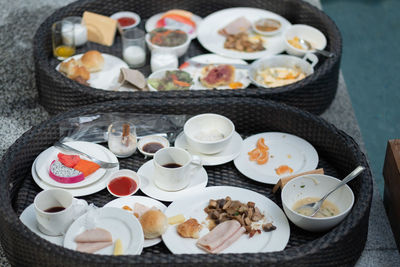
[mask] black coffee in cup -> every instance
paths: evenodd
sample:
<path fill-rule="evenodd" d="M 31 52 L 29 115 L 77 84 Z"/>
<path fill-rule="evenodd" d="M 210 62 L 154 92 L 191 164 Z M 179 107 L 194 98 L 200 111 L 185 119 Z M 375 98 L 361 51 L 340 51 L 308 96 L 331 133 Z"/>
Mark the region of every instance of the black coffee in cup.
<path fill-rule="evenodd" d="M 162 165 L 163 167 L 170 168 L 177 168 L 182 167 L 182 165 L 175 163 L 169 163 Z"/>
<path fill-rule="evenodd" d="M 65 210 L 65 208 L 61 206 L 55 206 L 57 207 L 52 207 L 45 210 L 43 211 L 51 213 L 59 212 L 63 210 Z"/>

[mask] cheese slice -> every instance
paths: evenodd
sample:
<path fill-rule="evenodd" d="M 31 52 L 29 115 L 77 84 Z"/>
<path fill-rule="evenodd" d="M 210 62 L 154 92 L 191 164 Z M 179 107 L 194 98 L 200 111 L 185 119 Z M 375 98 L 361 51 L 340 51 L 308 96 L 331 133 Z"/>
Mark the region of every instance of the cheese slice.
<path fill-rule="evenodd" d="M 88 40 L 92 42 L 98 43 L 106 46 L 110 46 L 113 44 L 117 27 L 117 21 L 109 17 L 90 12 L 85 11 L 83 15 L 83 20 L 85 23 L 87 28 Z"/>
<path fill-rule="evenodd" d="M 114 250 L 113 255 L 117 256 L 119 255 L 123 255 L 123 250 L 122 241 L 119 239 L 118 238 L 115 242 Z"/>

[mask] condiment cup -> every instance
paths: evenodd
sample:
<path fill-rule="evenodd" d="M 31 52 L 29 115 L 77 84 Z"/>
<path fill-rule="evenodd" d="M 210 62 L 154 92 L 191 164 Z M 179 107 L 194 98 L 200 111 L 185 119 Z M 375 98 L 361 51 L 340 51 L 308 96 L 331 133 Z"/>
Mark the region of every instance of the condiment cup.
<path fill-rule="evenodd" d="M 310 51 L 312 53 L 316 51 L 314 50 L 300 49 L 293 46 L 287 41 L 292 39 L 298 37 L 301 39 L 307 40 L 315 49 L 323 50 L 327 44 L 327 40 L 325 36 L 322 32 L 315 28 L 307 25 L 300 24 L 296 24 L 287 29 L 284 34 L 284 38 L 286 47 L 286 52 L 291 55 L 298 56 L 303 56 Z"/>
<path fill-rule="evenodd" d="M 177 46 L 172 47 L 160 46 L 153 44 L 150 40 L 150 35 L 148 32 L 145 37 L 146 43 L 150 51 L 151 51 L 154 49 L 158 49 L 169 50 L 169 53 L 175 54 L 177 57 L 181 57 L 182 56 L 186 53 L 189 48 L 191 40 L 187 34 L 186 32 L 187 37 L 186 41 L 182 44 Z"/>
<path fill-rule="evenodd" d="M 121 35 L 123 31 L 127 29 L 134 28 L 140 24 L 141 20 L 140 16 L 137 13 L 129 11 L 119 11 L 121 12 L 117 12 L 111 15 L 110 18 L 111 18 L 118 21 L 118 19 L 125 17 L 127 17 L 131 18 L 135 20 L 135 23 L 131 25 L 125 26 L 121 26 L 118 22 L 118 29 Z"/>
<path fill-rule="evenodd" d="M 170 147 L 170 143 L 169 142 L 165 137 L 154 135 L 148 135 L 150 136 L 145 136 L 140 139 L 138 143 L 138 149 L 141 153 L 147 157 L 153 157 L 155 153 L 150 153 L 143 150 L 143 148 L 146 144 L 153 143 L 158 143 L 162 145 L 164 147 L 162 148 Z"/>
<path fill-rule="evenodd" d="M 282 30 L 282 23 L 281 19 L 275 18 L 269 18 L 265 17 L 267 18 L 262 18 L 257 20 L 252 23 L 252 29 L 257 33 L 261 35 L 270 36 L 275 35 L 281 32 Z M 274 21 L 278 24 L 279 22 L 279 26 L 276 30 L 270 31 L 262 31 L 256 28 L 256 27 L 258 23 L 262 23 L 263 20 L 270 20 Z"/>
<path fill-rule="evenodd" d="M 281 195 L 282 203 L 284 211 L 291 222 L 301 228 L 308 231 L 315 232 L 326 231 L 338 224 L 348 215 L 351 210 L 354 203 L 354 194 L 348 185 L 345 185 L 338 189 L 329 196 L 327 200 L 336 205 L 340 213 L 334 216 L 321 218 L 311 217 L 300 214 L 293 210 L 293 207 L 296 202 L 307 197 L 321 198 L 330 190 L 340 183 L 340 180 L 332 176 L 317 174 L 311 174 L 297 177 L 293 179 L 286 184 L 282 190 Z"/>
<path fill-rule="evenodd" d="M 235 130 L 235 127 L 232 121 L 226 117 L 218 114 L 208 113 L 195 116 L 191 118 L 185 123 L 184 128 L 184 132 L 187 142 L 191 148 L 201 153 L 206 154 L 213 154 L 223 151 L 229 143 L 232 137 Z M 221 138 L 218 138 L 218 135 L 221 135 Z"/>
<path fill-rule="evenodd" d="M 129 196 L 135 194 L 139 189 L 141 184 L 140 179 L 136 172 L 133 171 L 128 169 L 122 169 L 113 173 L 109 179 L 107 183 L 107 189 L 109 192 L 111 194 L 116 197 L 120 197 Z M 127 177 L 132 180 L 136 183 L 136 189 L 127 194 L 119 195 L 113 192 L 112 191 L 109 186 L 110 186 L 111 181 L 120 177 Z"/>

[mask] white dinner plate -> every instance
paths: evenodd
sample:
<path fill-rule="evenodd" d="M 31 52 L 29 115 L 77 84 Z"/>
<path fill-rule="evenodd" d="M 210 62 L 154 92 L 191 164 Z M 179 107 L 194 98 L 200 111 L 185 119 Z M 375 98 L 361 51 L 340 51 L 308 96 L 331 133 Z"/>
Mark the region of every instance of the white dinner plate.
<path fill-rule="evenodd" d="M 190 179 L 189 185 L 185 188 L 181 190 L 177 191 L 167 191 L 163 190 L 156 186 L 153 181 L 154 171 L 154 167 L 153 160 L 149 160 L 138 169 L 137 173 L 141 179 L 140 190 L 145 194 L 150 197 L 158 200 L 171 202 L 175 200 L 188 194 L 191 194 L 200 190 L 206 187 L 208 180 L 208 176 L 206 171 L 203 167 L 196 171 Z"/>
<path fill-rule="evenodd" d="M 238 64 L 249 65 L 245 60 L 229 58 L 214 54 L 205 54 L 194 57 L 189 59 L 200 63 L 209 64 L 221 63 L 224 64 Z M 203 90 L 205 89 L 210 90 L 210 88 L 205 87 L 199 80 L 200 77 L 202 77 L 202 67 L 199 68 L 192 65 L 190 65 L 182 69 L 191 74 L 195 84 L 191 88 L 191 90 Z M 235 77 L 234 82 L 239 82 L 243 84 L 242 88 L 247 88 L 252 81 L 248 78 L 248 71 L 245 69 L 241 69 L 235 68 Z M 232 89 L 228 86 L 219 86 L 215 89 Z"/>
<path fill-rule="evenodd" d="M 231 140 L 225 149 L 218 153 L 210 155 L 201 153 L 193 149 L 188 145 L 184 132 L 181 132 L 177 137 L 174 144 L 176 148 L 177 147 L 187 150 L 190 154 L 198 156 L 202 161 L 203 166 L 214 166 L 224 164 L 236 158 L 240 154 L 243 140 L 240 135 L 235 131 Z"/>
<path fill-rule="evenodd" d="M 243 142 L 241 152 L 239 156 L 234 161 L 235 166 L 241 173 L 249 178 L 259 182 L 270 184 L 276 184 L 280 178 L 302 172 L 313 170 L 317 167 L 319 160 L 318 154 L 314 147 L 310 143 L 303 139 L 294 135 L 278 132 L 268 132 L 254 135 L 247 138 Z M 269 147 L 269 158 L 266 164 L 260 165 L 254 161 L 250 161 L 248 153 L 255 148 L 258 139 L 263 137 L 266 145 Z M 275 169 L 282 165 L 287 165 L 294 170 L 292 173 L 278 176 Z"/>
<path fill-rule="evenodd" d="M 115 199 L 111 201 L 104 205 L 104 207 L 110 207 L 121 208 L 126 205 L 133 209 L 136 202 L 146 206 L 150 208 L 154 207 L 164 212 L 165 211 L 167 207 L 162 203 L 161 202 L 151 198 L 142 196 L 125 196 L 127 197 L 123 197 Z M 154 238 L 152 239 L 145 239 L 144 242 L 144 247 L 149 247 L 157 244 L 161 242 L 163 240 L 160 238 Z M 132 215 L 132 212 L 125 210 L 123 211 L 125 211 Z"/>
<path fill-rule="evenodd" d="M 283 211 L 273 201 L 262 195 L 253 191 L 241 188 L 228 186 L 216 186 L 214 187 L 208 187 L 202 190 L 179 199 L 170 204 L 165 213 L 169 217 L 179 214 L 183 214 L 186 219 L 195 218 L 200 224 L 204 222 L 207 225 L 206 219 L 207 215 L 204 210 L 208 205 L 210 199 L 221 199 L 230 196 L 232 200 L 238 200 L 244 203 L 251 201 L 256 205 L 265 216 L 266 222 L 271 222 L 276 226 L 276 230 L 269 232 L 262 231 L 261 234 L 256 234 L 251 238 L 244 234 L 230 246 L 220 253 L 254 253 L 280 251 L 284 249 L 288 242 L 290 234 L 290 228 L 286 217 Z M 183 238 L 177 233 L 176 226 L 170 226 L 162 237 L 164 242 L 170 251 L 175 254 L 197 254 L 206 252 L 196 246 L 197 239 L 187 238 Z M 200 237 L 210 232 L 206 226 L 200 232 Z"/>
<path fill-rule="evenodd" d="M 283 32 L 292 24 L 289 21 L 275 13 L 262 9 L 242 7 L 236 7 L 222 10 L 215 12 L 204 18 L 198 30 L 198 39 L 201 45 L 211 52 L 224 56 L 232 58 L 236 58 L 248 60 L 252 60 L 281 53 L 285 50 L 285 45 L 283 36 Z M 265 50 L 256 52 L 242 52 L 224 48 L 225 37 L 219 34 L 218 31 L 234 20 L 243 16 L 251 22 L 254 22 L 259 19 L 269 17 L 267 18 L 277 19 L 282 22 L 282 28 L 281 32 L 273 36 L 262 36 L 262 38 L 265 42 Z M 252 32 L 251 28 L 249 31 Z"/>
<path fill-rule="evenodd" d="M 26 226 L 33 232 L 42 238 L 54 244 L 61 246 L 63 246 L 64 235 L 56 236 L 50 236 L 43 233 L 38 229 L 35 210 L 34 204 L 33 203 L 27 207 L 21 214 L 19 218 L 24 225 Z"/>
<path fill-rule="evenodd" d="M 53 161 L 57 159 L 58 153 L 67 153 L 53 146 L 41 152 L 37 158 L 36 171 L 38 175 L 42 180 L 48 184 L 56 187 L 65 188 L 77 188 L 87 186 L 97 181 L 103 177 L 106 173 L 106 169 L 100 168 L 90 175 L 86 176 L 82 181 L 75 183 L 61 183 L 57 181 L 50 177 L 49 172 L 50 166 Z M 83 152 L 100 160 L 108 162 L 113 155 L 113 153 L 107 149 L 100 145 L 95 143 L 80 141 L 74 141 L 72 142 L 66 142 L 67 145 L 72 147 Z M 89 159 L 83 156 L 79 155 L 80 158 L 84 159 L 89 160 Z M 113 162 L 118 162 L 116 158 Z"/>
<path fill-rule="evenodd" d="M 161 18 L 164 13 L 159 13 L 155 15 L 154 15 L 148 19 L 145 25 L 145 28 L 147 32 L 149 32 L 156 28 L 156 24 L 159 19 L 161 19 Z M 200 17 L 194 14 L 193 15 L 193 20 L 196 24 L 196 29 L 194 32 L 190 33 L 189 34 L 188 32 L 189 38 L 193 39 L 197 37 L 198 29 L 203 19 Z"/>
<path fill-rule="evenodd" d="M 118 80 L 120 73 L 120 68 L 129 68 L 129 66 L 121 59 L 115 56 L 103 53 L 101 54 L 104 58 L 104 65 L 102 71 L 90 73 L 90 78 L 88 82 L 91 87 L 99 89 L 115 91 L 119 86 Z M 79 54 L 71 57 L 63 61 L 64 63 L 72 58 L 76 60 L 80 59 L 84 54 Z M 56 66 L 56 70 L 58 71 L 61 63 Z"/>
<path fill-rule="evenodd" d="M 100 208 L 94 211 L 93 219 L 95 222 L 94 228 L 102 228 L 110 232 L 114 243 L 118 239 L 122 241 L 123 253 L 125 255 L 140 255 L 143 249 L 144 237 L 141 225 L 137 218 L 121 209 L 110 207 Z M 64 247 L 69 249 L 76 250 L 77 243 L 74 241 L 75 237 L 86 230 L 86 216 L 90 213 L 86 213 L 73 222 L 66 232 L 64 239 Z M 95 252 L 95 254 L 109 255 L 113 255 L 114 244 Z"/>

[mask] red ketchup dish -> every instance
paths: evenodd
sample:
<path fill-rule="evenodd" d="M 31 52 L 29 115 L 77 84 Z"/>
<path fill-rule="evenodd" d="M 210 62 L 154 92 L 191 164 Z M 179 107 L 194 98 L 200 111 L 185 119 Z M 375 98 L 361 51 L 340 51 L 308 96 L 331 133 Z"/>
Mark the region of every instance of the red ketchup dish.
<path fill-rule="evenodd" d="M 129 196 L 135 194 L 138 190 L 140 186 L 140 179 L 136 172 L 126 169 L 122 169 L 112 174 L 107 184 L 107 189 L 112 196 L 120 197 Z"/>
<path fill-rule="evenodd" d="M 115 13 L 109 17 L 119 22 L 118 23 L 118 29 L 121 34 L 122 34 L 122 31 L 128 29 L 138 26 L 141 20 L 140 16 L 136 13 L 128 11 L 123 11 Z"/>

